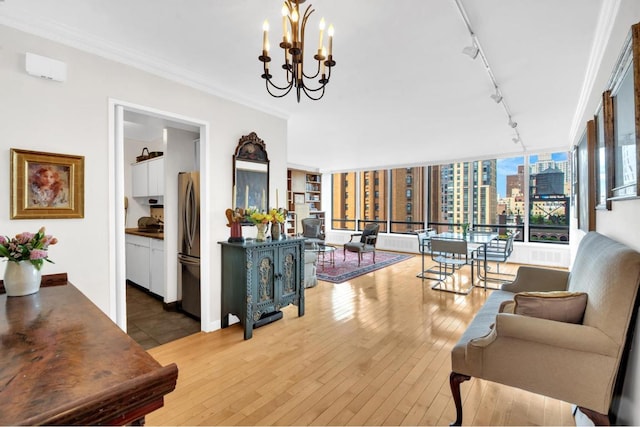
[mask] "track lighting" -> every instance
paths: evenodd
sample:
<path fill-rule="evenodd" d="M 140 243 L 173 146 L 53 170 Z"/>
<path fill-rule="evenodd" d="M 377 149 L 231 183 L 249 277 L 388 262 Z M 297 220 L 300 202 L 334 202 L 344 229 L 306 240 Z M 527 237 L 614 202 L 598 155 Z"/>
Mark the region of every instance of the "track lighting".
<path fill-rule="evenodd" d="M 514 144 L 518 144 L 520 142 L 519 139 L 520 138 L 514 137 L 513 136 L 512 141 Z"/>
<path fill-rule="evenodd" d="M 495 93 L 489 96 L 497 103 L 499 103 L 501 102 L 503 98 L 499 91 L 497 87 L 495 89 Z"/>
<path fill-rule="evenodd" d="M 514 122 L 511 117 L 509 117 L 509 121 L 508 125 L 513 128 L 516 128 L 517 126 L 517 122 Z"/>
<path fill-rule="evenodd" d="M 478 55 L 479 51 L 478 47 L 474 44 L 473 45 L 463 48 L 462 53 L 463 53 L 469 56 L 470 58 L 475 59 Z"/>

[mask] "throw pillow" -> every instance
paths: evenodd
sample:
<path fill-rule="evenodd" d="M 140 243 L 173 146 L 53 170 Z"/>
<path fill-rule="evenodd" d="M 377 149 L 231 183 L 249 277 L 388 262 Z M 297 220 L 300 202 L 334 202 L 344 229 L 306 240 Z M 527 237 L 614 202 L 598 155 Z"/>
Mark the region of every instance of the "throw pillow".
<path fill-rule="evenodd" d="M 529 316 L 570 323 L 581 324 L 586 307 L 588 295 L 582 292 L 554 291 L 547 292 L 525 292 L 517 293 L 514 298 L 515 303 L 514 314 Z"/>
<path fill-rule="evenodd" d="M 516 303 L 512 300 L 506 300 L 508 301 L 503 301 L 500 305 L 499 309 L 499 313 L 507 313 L 514 314 L 515 304 Z"/>

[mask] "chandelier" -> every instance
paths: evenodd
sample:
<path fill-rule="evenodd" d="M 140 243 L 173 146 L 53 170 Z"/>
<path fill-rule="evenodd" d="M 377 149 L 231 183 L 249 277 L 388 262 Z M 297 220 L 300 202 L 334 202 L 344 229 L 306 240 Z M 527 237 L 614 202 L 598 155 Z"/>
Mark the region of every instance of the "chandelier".
<path fill-rule="evenodd" d="M 285 0 L 282 9 L 282 40 L 279 45 L 283 49 L 284 57 L 284 62 L 282 66 L 286 73 L 286 85 L 280 86 L 273 83 L 269 68 L 270 59 L 269 52 L 270 46 L 268 38 L 269 25 L 266 19 L 263 25 L 263 41 L 262 54 L 258 58 L 263 64 L 263 73 L 261 77 L 265 80 L 266 88 L 269 94 L 277 98 L 285 97 L 295 86 L 296 97 L 299 104 L 302 92 L 311 100 L 318 100 L 323 97 L 326 86 L 329 82 L 332 68 L 337 63 L 333 60 L 332 49 L 334 29 L 331 24 L 328 29 L 328 50 L 323 46 L 323 35 L 325 28 L 324 17 L 319 23 L 319 39 L 317 52 L 313 57 L 317 63 L 317 68 L 314 75 L 306 74 L 304 66 L 304 42 L 307 20 L 314 11 L 309 4 L 301 17 L 298 7 L 306 0 Z M 311 81 L 318 79 L 316 85 Z"/>

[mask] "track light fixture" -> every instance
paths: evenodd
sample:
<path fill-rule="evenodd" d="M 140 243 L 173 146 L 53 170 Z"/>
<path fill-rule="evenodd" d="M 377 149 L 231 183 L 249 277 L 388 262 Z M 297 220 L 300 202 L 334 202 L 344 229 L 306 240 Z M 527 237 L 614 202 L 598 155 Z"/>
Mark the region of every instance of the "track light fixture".
<path fill-rule="evenodd" d="M 474 44 L 467 46 L 463 48 L 462 53 L 466 54 L 467 55 L 471 58 L 475 60 L 479 53 L 479 51 L 478 47 Z"/>
<path fill-rule="evenodd" d="M 328 40 L 328 50 L 323 44 L 323 35 L 325 28 L 324 18 L 320 20 L 319 31 L 319 39 L 317 53 L 312 57 L 317 62 L 315 70 L 312 64 L 310 74 L 308 68 L 304 65 L 305 51 L 305 32 L 307 21 L 314 10 L 310 4 L 301 15 L 299 6 L 307 0 L 285 0 L 282 9 L 282 40 L 279 45 L 283 52 L 284 62 L 281 67 L 286 72 L 286 83 L 283 87 L 273 83 L 269 68 L 271 60 L 269 53 L 270 45 L 268 39 L 269 23 L 265 21 L 263 27 L 263 42 L 262 53 L 259 57 L 259 61 L 263 63 L 263 73 L 261 77 L 265 80 L 266 88 L 269 94 L 276 98 L 284 97 L 294 88 L 299 103 L 303 92 L 309 99 L 318 100 L 323 97 L 326 86 L 329 82 L 332 68 L 336 65 L 332 52 L 334 29 L 330 24 L 327 30 Z M 311 87 L 309 81 L 317 79 L 316 87 Z"/>
<path fill-rule="evenodd" d="M 497 103 L 499 103 L 501 102 L 503 98 L 499 91 L 499 90 L 496 86 L 495 89 L 495 93 L 489 96 Z"/>
<path fill-rule="evenodd" d="M 513 136 L 512 141 L 514 144 L 518 144 L 520 141 L 518 137 L 514 137 Z"/>
<path fill-rule="evenodd" d="M 512 140 L 514 143 L 522 145 L 523 150 L 527 150 L 517 129 L 517 123 L 512 120 L 511 113 L 509 108 L 498 87 L 496 79 L 484 53 L 480 42 L 472 28 L 469 18 L 463 5 L 463 0 L 453 0 L 471 38 L 472 42 L 471 46 L 464 47 L 462 52 L 474 59 L 479 56 L 481 61 L 483 62 L 484 68 L 495 90 L 495 93 L 490 95 L 491 98 L 502 107 L 509 120 L 508 124 L 515 132 L 515 136 Z"/>

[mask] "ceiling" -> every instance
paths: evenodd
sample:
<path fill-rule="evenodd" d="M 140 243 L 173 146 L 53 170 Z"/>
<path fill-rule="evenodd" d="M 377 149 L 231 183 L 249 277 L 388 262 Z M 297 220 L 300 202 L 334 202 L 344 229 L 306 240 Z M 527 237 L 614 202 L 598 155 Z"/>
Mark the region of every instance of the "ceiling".
<path fill-rule="evenodd" d="M 0 22 L 154 72 L 176 78 L 201 89 L 288 118 L 288 163 L 328 171 L 424 164 L 461 159 L 497 157 L 570 147 L 571 132 L 604 0 L 308 0 L 316 10 L 310 20 L 306 42 L 315 48 L 317 41 L 317 24 L 322 16 L 336 28 L 332 52 L 337 63 L 323 99 L 317 102 L 303 98 L 298 105 L 293 94 L 279 100 L 266 94 L 260 63 L 263 19 L 271 21 L 270 45 L 275 46 L 279 28 L 281 2 L 276 0 L 42 0 L 6 0 L 0 3 Z M 512 142 L 515 135 L 503 106 L 490 99 L 495 90 L 480 56 L 473 60 L 461 51 L 472 39 L 458 6 L 462 6 L 519 132 L 523 144 Z M 274 79 L 284 81 L 273 62 Z M 272 49 L 271 56 L 280 63 L 281 54 Z"/>

